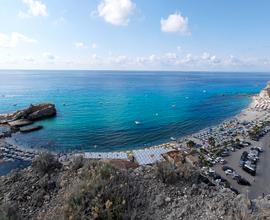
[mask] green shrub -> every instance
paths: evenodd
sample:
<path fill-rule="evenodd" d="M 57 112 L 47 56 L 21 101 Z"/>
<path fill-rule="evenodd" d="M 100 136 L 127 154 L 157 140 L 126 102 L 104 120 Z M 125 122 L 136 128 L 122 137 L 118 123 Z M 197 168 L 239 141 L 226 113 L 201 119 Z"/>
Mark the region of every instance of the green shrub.
<path fill-rule="evenodd" d="M 192 183 L 198 178 L 199 174 L 190 164 L 186 163 L 184 163 L 177 167 L 173 166 L 173 165 L 166 161 L 155 164 L 157 165 L 156 166 L 156 174 L 158 178 L 162 180 L 163 183 L 172 184 L 174 184 L 179 181 L 184 181 Z"/>
<path fill-rule="evenodd" d="M 156 174 L 159 179 L 161 179 L 163 183 L 166 183 L 173 184 L 179 179 L 179 175 L 177 170 L 175 169 L 173 165 L 166 161 L 155 164 L 157 165 L 156 166 Z"/>
<path fill-rule="evenodd" d="M 85 219 L 123 219 L 124 213 L 126 209 L 126 204 L 122 202 L 126 199 L 124 199 L 124 193 L 122 196 L 122 192 L 121 186 L 124 182 L 123 180 L 127 177 L 122 172 L 118 171 L 114 168 L 106 163 L 89 161 L 82 167 L 81 178 L 79 183 L 75 185 L 67 200 L 63 211 L 64 219 L 72 219 L 76 220 Z"/>
<path fill-rule="evenodd" d="M 83 157 L 84 156 L 77 156 L 73 158 L 71 166 L 72 166 L 72 170 L 77 170 L 83 167 L 85 161 Z"/>
<path fill-rule="evenodd" d="M 34 160 L 32 166 L 34 170 L 35 171 L 41 175 L 50 174 L 56 170 L 56 169 L 60 169 L 62 165 L 61 164 L 52 154 L 45 152 L 43 152 Z"/>

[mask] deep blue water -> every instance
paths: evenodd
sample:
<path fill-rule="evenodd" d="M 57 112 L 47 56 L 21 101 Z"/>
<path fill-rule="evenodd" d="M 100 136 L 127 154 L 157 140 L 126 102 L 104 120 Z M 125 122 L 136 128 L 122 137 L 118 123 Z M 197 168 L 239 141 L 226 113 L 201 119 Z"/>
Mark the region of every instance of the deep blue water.
<path fill-rule="evenodd" d="M 26 107 L 31 103 L 50 102 L 55 103 L 59 112 L 56 118 L 46 120 L 38 123 L 44 125 L 45 129 L 29 134 L 16 134 L 13 141 L 26 147 L 41 148 L 46 148 L 53 151 L 71 151 L 76 150 L 99 151 L 109 151 L 138 148 L 166 141 L 173 137 L 180 137 L 217 123 L 238 113 L 250 103 L 249 95 L 259 92 L 270 78 L 270 74 L 264 73 L 214 73 L 186 72 L 124 72 L 102 71 L 4 71 L 0 72 L 0 114 Z M 139 120 L 140 124 L 134 122 Z"/>

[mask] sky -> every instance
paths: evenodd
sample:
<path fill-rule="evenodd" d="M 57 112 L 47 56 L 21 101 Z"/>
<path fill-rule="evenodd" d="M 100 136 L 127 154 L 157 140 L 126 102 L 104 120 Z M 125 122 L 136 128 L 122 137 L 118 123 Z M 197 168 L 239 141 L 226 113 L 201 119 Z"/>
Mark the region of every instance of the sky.
<path fill-rule="evenodd" d="M 270 0 L 264 0 L 128 0 L 0 0 L 0 69 L 78 69 L 101 70 L 105 69 L 120 70 L 149 70 L 204 71 L 270 71 Z"/>

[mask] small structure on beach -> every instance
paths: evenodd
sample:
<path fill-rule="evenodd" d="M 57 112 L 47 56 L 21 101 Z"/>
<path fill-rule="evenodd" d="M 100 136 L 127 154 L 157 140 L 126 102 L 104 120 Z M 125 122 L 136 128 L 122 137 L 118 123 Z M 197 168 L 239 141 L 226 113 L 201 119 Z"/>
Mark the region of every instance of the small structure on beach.
<path fill-rule="evenodd" d="M 133 150 L 134 157 L 136 162 L 140 165 L 146 165 L 153 164 L 160 161 L 163 161 L 164 159 L 162 155 L 165 153 L 172 151 L 174 151 L 174 149 L 172 148 L 154 148 L 150 149 L 145 149 L 137 150 Z"/>
<path fill-rule="evenodd" d="M 128 160 L 128 156 L 127 153 L 123 152 L 107 152 L 109 153 L 105 152 L 84 152 L 86 153 L 76 154 L 74 155 L 77 156 L 82 156 L 87 159 L 117 159 Z"/>

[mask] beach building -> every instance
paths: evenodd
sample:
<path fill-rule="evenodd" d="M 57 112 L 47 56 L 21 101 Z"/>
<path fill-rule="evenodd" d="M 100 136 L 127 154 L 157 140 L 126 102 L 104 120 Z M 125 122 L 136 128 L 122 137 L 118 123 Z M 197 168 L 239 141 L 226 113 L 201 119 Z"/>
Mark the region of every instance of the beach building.
<path fill-rule="evenodd" d="M 87 159 L 117 159 L 128 160 L 128 156 L 127 153 L 123 152 L 85 152 L 87 153 L 77 154 L 74 156 L 82 156 Z"/>
<path fill-rule="evenodd" d="M 148 149 L 134 150 L 132 151 L 136 162 L 140 165 L 146 165 L 153 164 L 160 161 L 163 161 L 164 159 L 162 155 L 166 153 L 175 150 L 172 148 L 151 148 L 153 149 Z"/>

